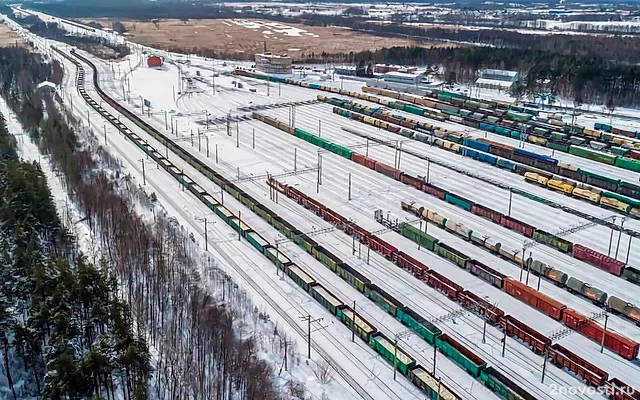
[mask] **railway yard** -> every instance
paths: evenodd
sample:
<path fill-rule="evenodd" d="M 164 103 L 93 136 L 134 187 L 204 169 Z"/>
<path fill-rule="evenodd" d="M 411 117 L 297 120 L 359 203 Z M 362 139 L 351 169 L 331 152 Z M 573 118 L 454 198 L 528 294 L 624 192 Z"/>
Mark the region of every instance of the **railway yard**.
<path fill-rule="evenodd" d="M 640 332 L 640 299 L 640 186 L 635 184 L 640 177 L 640 138 L 611 124 L 578 128 L 562 122 L 562 116 L 535 109 L 434 93 L 432 97 L 418 97 L 368 87 L 357 81 L 320 81 L 317 77 L 277 79 L 246 69 L 249 65 L 166 53 L 163 69 L 146 68 L 141 45 L 126 61 L 110 63 L 56 42 L 30 37 L 31 41 L 65 66 L 64 102 L 121 160 L 134 177 L 156 194 L 161 204 L 195 235 L 196 240 L 280 323 L 306 348 L 307 322 L 301 318 L 315 319 L 310 349 L 313 359 L 326 361 L 336 373 L 334 398 L 347 399 L 597 399 L 640 400 L 640 366 L 638 359 Z"/>

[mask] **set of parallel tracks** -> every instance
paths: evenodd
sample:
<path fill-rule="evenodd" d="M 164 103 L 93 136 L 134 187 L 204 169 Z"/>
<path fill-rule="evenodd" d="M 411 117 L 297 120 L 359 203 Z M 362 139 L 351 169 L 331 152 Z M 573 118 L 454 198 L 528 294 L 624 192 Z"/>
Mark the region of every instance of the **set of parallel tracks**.
<path fill-rule="evenodd" d="M 132 138 L 133 133 L 117 118 L 103 108 L 87 94 L 84 85 L 85 70 L 79 61 L 57 48 L 52 46 L 55 51 L 75 65 L 78 69 L 77 78 L 77 88 L 83 98 L 88 104 L 136 145 L 141 145 Z M 93 71 L 94 88 L 100 97 L 111 106 L 142 129 L 160 141 L 168 143 L 172 141 L 139 118 L 134 114 L 104 93 L 98 85 L 97 67 L 89 60 L 72 51 L 73 56 L 90 66 Z M 302 337 L 306 337 L 306 332 L 290 315 L 267 294 L 264 289 L 251 278 L 248 273 L 223 251 L 218 252 L 250 286 Z M 369 400 L 375 399 L 323 348 L 312 340 L 311 345 L 320 357 L 337 372 L 340 376 L 362 399 Z M 159 163 L 160 159 L 169 162 L 156 151 L 160 157 L 155 161 L 168 170 L 174 165 L 170 163 L 166 168 L 164 163 Z M 186 154 L 175 153 L 184 159 Z M 210 169 L 203 164 L 203 168 Z"/>

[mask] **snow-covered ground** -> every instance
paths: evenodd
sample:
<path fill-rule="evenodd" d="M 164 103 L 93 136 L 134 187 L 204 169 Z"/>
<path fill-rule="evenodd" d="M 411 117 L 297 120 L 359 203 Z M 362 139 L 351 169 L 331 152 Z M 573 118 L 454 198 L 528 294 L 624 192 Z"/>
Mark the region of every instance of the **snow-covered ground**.
<path fill-rule="evenodd" d="M 129 57 L 133 72 L 129 71 L 129 60 L 110 64 L 96 59 L 102 86 L 116 99 L 129 98 L 128 107 L 139 114 L 142 98 L 151 101 L 150 116 L 144 117 L 159 130 L 171 133 L 170 123 L 178 128 L 174 135 L 179 144 L 228 177 L 244 177 L 241 187 L 307 233 L 330 226 L 281 195 L 278 204 L 269 201 L 263 177 L 246 181 L 246 177 L 276 174 L 317 166 L 318 148 L 257 121 L 234 123 L 228 137 L 225 124 L 207 127 L 203 116 L 209 112 L 211 118 L 248 113 L 237 109 L 252 105 L 313 100 L 319 91 L 224 75 L 215 76 L 216 91 L 213 95 L 213 74 L 231 70 L 230 64 L 191 56 L 187 67 L 185 57 L 167 54 L 165 68 L 151 69 L 141 64 L 142 55 L 137 52 Z M 291 281 L 277 277 L 275 267 L 245 243 L 237 241 L 235 232 L 218 221 L 209 225 L 209 247 L 236 281 L 245 284 L 257 303 L 294 337 L 300 350 L 305 348 L 304 323 L 298 318 L 305 315 L 324 318 L 313 333 L 314 352 L 321 347 L 374 398 L 419 398 L 416 389 L 402 377 L 394 382 L 391 367 L 361 342 L 350 343 L 350 332 Z M 473 314 L 461 313 L 459 306 L 374 253 L 367 264 L 363 248 L 353 253 L 351 239 L 339 231 L 316 235 L 314 239 L 426 318 L 438 319 L 437 325 L 540 398 L 551 398 L 549 385 L 582 386 L 572 375 L 548 364 L 545 384 L 539 383 L 543 360 L 514 340 L 507 340 L 507 357 L 501 357 L 501 332 L 488 326 L 486 343 L 482 343 L 482 320 Z M 372 216 L 377 208 L 406 220 L 414 219 L 400 210 L 400 201 L 413 200 L 461 222 L 517 250 L 526 238 L 327 152 L 322 155 L 322 184 L 317 194 L 315 171 L 282 179 L 344 214 L 369 230 L 381 229 Z M 355 300 L 364 316 L 389 337 L 401 336 L 400 346 L 416 357 L 418 362 L 430 370 L 432 348 L 413 335 L 403 334 L 407 330 L 292 243 L 282 244 L 283 251 L 346 303 Z M 416 249 L 414 244 L 392 232 L 383 235 L 386 240 L 493 303 L 546 335 L 561 328 L 560 324 L 431 253 Z M 365 153 L 365 140 L 342 130 L 346 126 L 386 140 L 399 140 L 398 136 L 334 115 L 327 104 L 296 106 L 295 126 Z M 403 146 L 440 160 L 445 161 L 601 217 L 608 217 L 615 213 L 527 184 L 517 175 L 416 142 L 403 142 Z M 149 164 L 146 170 L 147 184 L 157 192 L 161 203 L 204 243 L 203 224 L 195 219 L 212 215 L 209 210 L 179 187 L 167 174 Z M 532 248 L 533 256 L 622 298 L 638 298 L 639 288 L 544 246 Z M 506 213 L 509 200 L 507 191 L 436 165 L 430 165 L 431 182 Z M 601 354 L 597 344 L 575 333 L 562 339 L 561 343 L 629 384 L 640 387 L 640 368 L 607 351 Z M 551 232 L 585 222 L 577 217 L 514 195 L 511 215 Z M 494 396 L 455 365 L 438 354 L 437 373 L 453 391 L 465 398 L 489 399 Z M 429 233 L 488 265 L 517 278 L 517 267 L 430 225 Z M 107 146 L 124 159 L 125 167 L 140 181 L 142 153 L 111 127 L 107 128 Z M 333 398 L 357 398 L 340 377 L 328 386 L 314 382 L 313 373 L 303 367 L 300 374 L 310 380 L 310 390 L 318 397 L 324 390 Z M 599 308 L 542 280 L 540 290 L 585 314 L 596 313 Z M 272 242 L 281 238 L 276 231 L 233 199 L 225 198 L 225 205 L 234 212 L 242 211 L 243 220 Z M 566 237 L 606 253 L 610 232 L 599 225 Z M 168 157 L 211 194 L 220 189 L 170 153 Z M 612 315 L 608 327 L 640 341 L 640 330 L 624 319 Z M 64 95 L 78 116 L 86 119 L 88 107 L 68 83 Z M 425 161 L 403 153 L 400 169 L 416 174 L 425 175 Z M 393 149 L 369 144 L 368 155 L 392 165 Z M 288 122 L 290 110 L 285 107 L 260 111 Z M 329 84 L 357 90 L 363 82 L 339 80 Z M 89 118 L 94 129 L 102 131 L 105 123 L 89 110 Z M 128 127 L 160 149 L 157 142 L 134 125 L 127 122 Z M 199 70 L 201 79 L 188 86 L 179 76 L 196 77 Z M 626 257 L 626 240 L 622 237 L 618 259 Z M 602 398 L 578 393 L 571 398 Z M 633 245 L 630 264 L 639 258 Z M 352 199 L 348 200 L 348 177 L 350 173 Z M 624 225 L 636 227 L 638 221 L 629 221 Z M 244 83 L 243 89 L 233 85 L 233 81 Z M 73 70 L 72 64 L 64 62 L 68 72 Z M 531 277 L 530 285 L 535 286 L 537 278 Z M 577 166 L 579 160 L 566 159 Z M 96 92 L 88 91 L 99 102 Z"/>

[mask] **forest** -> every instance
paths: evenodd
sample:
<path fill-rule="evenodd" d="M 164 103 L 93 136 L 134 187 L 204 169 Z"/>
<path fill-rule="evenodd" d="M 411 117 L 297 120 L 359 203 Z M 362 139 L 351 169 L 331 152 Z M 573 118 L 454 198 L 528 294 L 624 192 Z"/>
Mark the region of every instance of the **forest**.
<path fill-rule="evenodd" d="M 70 34 L 56 23 L 45 22 L 33 14 L 24 18 L 18 18 L 15 16 L 9 16 L 15 21 L 36 35 L 49 39 L 60 41 L 84 50 L 99 57 L 107 59 L 119 59 L 131 53 L 129 49 L 125 44 L 113 44 L 106 38 L 91 36 L 78 36 Z"/>
<path fill-rule="evenodd" d="M 270 19 L 287 23 L 302 23 L 308 25 L 336 25 L 381 35 L 409 37 L 421 41 L 445 41 L 451 43 L 451 47 L 442 49 L 425 47 L 380 49 L 376 51 L 357 54 L 308 54 L 308 63 L 334 62 L 351 62 L 355 59 L 358 63 L 379 62 L 413 65 L 443 65 L 446 69 L 446 80 L 466 83 L 474 79 L 479 68 L 499 68 L 516 69 L 527 77 L 523 85 L 529 93 L 548 92 L 581 102 L 603 103 L 605 98 L 611 97 L 619 107 L 638 107 L 640 102 L 638 98 L 639 83 L 640 42 L 637 38 L 624 36 L 552 35 L 530 35 L 502 29 L 475 30 L 428 28 L 395 23 L 383 24 L 372 23 L 350 11 L 348 15 L 305 14 L 294 17 L 260 14 L 250 11 L 237 12 L 230 8 L 219 5 L 195 3 L 178 7 L 172 3 L 164 7 L 155 4 L 136 2 L 121 4 L 94 3 L 81 5 L 71 2 L 28 5 L 66 18 L 81 17 L 141 18 L 148 20 L 154 18 L 230 18 L 237 17 Z M 207 56 L 230 57 L 234 55 L 218 54 L 206 48 L 181 49 L 171 47 L 172 51 L 187 51 Z M 471 47 L 470 43 L 482 45 Z"/>
<path fill-rule="evenodd" d="M 253 306 L 247 294 L 217 268 L 215 259 L 199 259 L 192 236 L 162 209 L 157 209 L 155 195 L 147 193 L 122 172 L 120 162 L 103 149 L 95 135 L 80 121 L 61 112 L 60 100 L 33 89 L 42 80 L 61 82 L 61 66 L 23 48 L 0 48 L 0 92 L 17 116 L 29 138 L 36 142 L 62 180 L 71 201 L 81 216 L 78 222 L 58 218 L 42 172 L 36 164 L 25 164 L 16 158 L 15 142 L 3 128 L 0 138 L 3 160 L 0 166 L 0 196 L 11 200 L 0 205 L 0 225 L 4 230 L 0 247 L 0 326 L 0 354 L 4 360 L 0 373 L 8 381 L 6 394 L 0 383 L 0 398 L 14 399 L 32 395 L 53 399 L 184 399 L 221 399 L 272 400 L 305 398 L 304 386 L 288 381 L 285 391 L 277 389 L 273 369 L 256 355 L 267 350 L 277 358 L 285 348 L 295 353 L 295 346 Z M 80 221 L 92 231 L 91 248 L 101 249 L 99 258 L 84 255 L 78 250 L 76 241 L 67 229 Z M 247 321 L 252 321 L 252 331 L 263 325 L 271 332 L 258 340 L 251 334 L 244 334 Z M 153 210 L 153 217 L 138 215 L 138 210 Z M 153 364 L 147 348 L 154 348 Z"/>
<path fill-rule="evenodd" d="M 77 247 L 73 236 L 58 215 L 42 171 L 37 163 L 24 162 L 17 155 L 16 142 L 9 133 L 3 116 L 0 121 L 0 218 L 0 338 L 4 374 L 7 380 L 7 393 L 0 392 L 0 397 L 10 399 L 36 396 L 51 399 L 111 398 L 122 392 L 127 399 L 146 399 L 149 369 L 149 357 L 146 340 L 132 329 L 132 319 L 128 305 L 117 296 L 117 284 L 106 272 L 108 266 L 104 260 L 94 264 Z M 2 48 L 0 54 L 1 93 L 20 113 L 20 118 L 31 123 L 27 133 L 38 138 L 40 125 L 35 122 L 43 112 L 38 94 L 31 95 L 38 79 L 55 79 L 53 68 L 21 50 Z M 44 129 L 56 120 L 41 121 Z M 117 390 L 116 381 L 122 389 Z"/>

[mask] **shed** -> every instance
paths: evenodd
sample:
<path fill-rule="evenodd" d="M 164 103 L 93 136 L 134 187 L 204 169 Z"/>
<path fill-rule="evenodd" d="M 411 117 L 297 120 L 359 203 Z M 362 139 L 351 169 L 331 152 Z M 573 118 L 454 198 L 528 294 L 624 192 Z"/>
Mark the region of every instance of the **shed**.
<path fill-rule="evenodd" d="M 163 59 L 160 57 L 156 55 L 152 55 L 147 58 L 147 63 L 148 67 L 152 68 L 153 67 L 158 67 L 162 66 L 163 63 Z"/>

